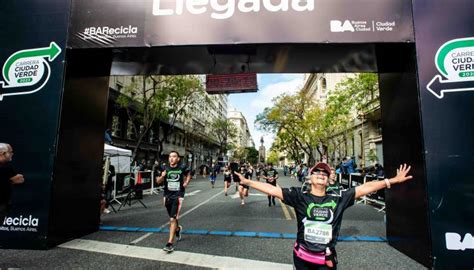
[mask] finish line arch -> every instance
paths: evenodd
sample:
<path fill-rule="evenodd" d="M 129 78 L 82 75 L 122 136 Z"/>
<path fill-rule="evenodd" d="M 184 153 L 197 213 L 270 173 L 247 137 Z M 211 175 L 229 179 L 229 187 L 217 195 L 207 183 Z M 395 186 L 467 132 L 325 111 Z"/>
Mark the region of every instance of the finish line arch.
<path fill-rule="evenodd" d="M 100 160 L 102 156 L 109 75 L 166 74 L 208 74 L 250 72 L 375 72 L 379 74 L 384 144 L 384 155 L 387 172 L 395 172 L 394 165 L 404 162 L 413 164 L 415 180 L 406 185 L 392 188 L 387 194 L 387 234 L 391 245 L 428 267 L 472 267 L 474 253 L 472 200 L 474 192 L 472 164 L 474 109 L 473 105 L 474 67 L 467 62 L 474 57 L 474 35 L 472 27 L 472 2 L 461 0 L 454 5 L 447 0 L 372 0 L 322 0 L 246 1 L 252 4 L 231 1 L 198 5 L 191 1 L 139 0 L 122 1 L 108 0 L 69 1 L 46 0 L 25 0 L 2 5 L 0 12 L 1 40 L 0 116 L 2 127 L 0 141 L 12 144 L 15 150 L 14 166 L 26 177 L 25 185 L 15 188 L 12 212 L 0 228 L 1 247 L 6 248 L 44 249 L 98 230 L 98 217 L 95 213 L 99 196 L 96 184 L 101 175 Z M 27 221 L 15 224 L 14 219 Z"/>

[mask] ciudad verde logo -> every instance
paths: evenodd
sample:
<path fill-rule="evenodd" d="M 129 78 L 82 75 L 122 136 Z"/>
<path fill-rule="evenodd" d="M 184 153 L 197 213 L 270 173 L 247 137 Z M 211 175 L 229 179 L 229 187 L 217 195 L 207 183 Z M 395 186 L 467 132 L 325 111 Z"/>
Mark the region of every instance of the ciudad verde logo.
<path fill-rule="evenodd" d="M 439 99 L 443 98 L 445 93 L 450 92 L 455 92 L 474 91 L 474 37 L 470 37 L 468 38 L 455 39 L 447 42 L 439 48 L 435 57 L 435 64 L 440 74 L 434 76 L 432 80 L 428 83 L 427 88 L 433 95 Z"/>
<path fill-rule="evenodd" d="M 7 96 L 23 95 L 35 93 L 43 88 L 47 83 L 50 77 L 51 71 L 49 63 L 55 60 L 61 53 L 61 49 L 55 42 L 51 42 L 49 47 L 38 48 L 34 48 L 18 51 L 12 54 L 5 62 L 2 69 L 2 73 L 3 81 L 0 79 L 0 101 Z"/>

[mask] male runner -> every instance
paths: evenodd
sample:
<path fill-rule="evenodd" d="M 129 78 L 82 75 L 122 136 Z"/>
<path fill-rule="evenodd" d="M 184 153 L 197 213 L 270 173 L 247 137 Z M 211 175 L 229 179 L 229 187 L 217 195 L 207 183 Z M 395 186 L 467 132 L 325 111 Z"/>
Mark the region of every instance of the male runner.
<path fill-rule="evenodd" d="M 228 195 L 227 191 L 231 184 L 232 180 L 231 170 L 230 170 L 228 166 L 225 166 L 224 171 L 224 188 L 225 196 L 229 196 Z"/>
<path fill-rule="evenodd" d="M 413 178 L 408 175 L 411 167 L 404 164 L 400 166 L 395 177 L 390 179 L 386 179 L 379 181 L 372 181 L 356 187 L 343 190 L 338 195 L 327 194 L 326 190 L 328 183 L 328 178 L 331 172 L 330 167 L 324 163 L 318 163 L 312 169 L 310 178 L 311 186 L 311 191 L 307 192 L 301 191 L 301 188 L 294 187 L 290 188 L 284 188 L 276 187 L 272 185 L 249 180 L 240 175 L 241 182 L 269 195 L 279 198 L 286 204 L 294 208 L 297 215 L 297 239 L 294 246 L 293 255 L 294 265 L 297 270 L 316 269 L 336 269 L 337 259 L 335 247 L 345 209 L 353 205 L 356 199 L 384 188 L 389 188 L 393 185 L 402 183 Z"/>
<path fill-rule="evenodd" d="M 181 238 L 182 225 L 181 227 L 178 222 L 180 210 L 184 199 L 185 190 L 191 179 L 191 174 L 189 169 L 185 166 L 179 164 L 180 159 L 178 151 L 171 151 L 169 154 L 169 165 L 163 168 L 161 176 L 157 178 L 156 182 L 158 185 L 164 182 L 164 203 L 170 218 L 169 240 L 163 249 L 169 253 L 174 250 L 173 242 L 176 235 L 178 242 Z"/>
<path fill-rule="evenodd" d="M 264 171 L 263 178 L 266 179 L 266 183 L 276 186 L 277 182 L 277 180 L 279 177 L 277 170 L 273 168 L 273 164 L 271 163 L 269 163 L 267 167 L 267 170 Z M 272 202 L 274 206 L 276 205 L 275 201 L 275 197 L 273 196 L 268 195 L 268 206 L 271 207 Z"/>
<path fill-rule="evenodd" d="M 214 188 L 218 172 L 219 169 L 218 166 L 213 164 L 211 168 L 210 176 L 210 180 L 212 188 Z"/>

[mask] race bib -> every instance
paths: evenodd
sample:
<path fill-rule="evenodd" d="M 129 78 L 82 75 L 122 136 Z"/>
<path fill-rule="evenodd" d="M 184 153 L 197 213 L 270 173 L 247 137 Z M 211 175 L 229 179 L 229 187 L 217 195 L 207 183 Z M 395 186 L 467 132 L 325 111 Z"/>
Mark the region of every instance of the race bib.
<path fill-rule="evenodd" d="M 176 182 L 168 182 L 168 185 L 167 186 L 169 191 L 179 191 L 180 189 L 180 182 L 178 181 Z"/>
<path fill-rule="evenodd" d="M 304 237 L 305 241 L 307 241 L 311 243 L 320 244 L 327 244 L 331 241 L 332 237 L 332 225 L 319 222 L 311 221 L 306 221 L 304 224 Z"/>

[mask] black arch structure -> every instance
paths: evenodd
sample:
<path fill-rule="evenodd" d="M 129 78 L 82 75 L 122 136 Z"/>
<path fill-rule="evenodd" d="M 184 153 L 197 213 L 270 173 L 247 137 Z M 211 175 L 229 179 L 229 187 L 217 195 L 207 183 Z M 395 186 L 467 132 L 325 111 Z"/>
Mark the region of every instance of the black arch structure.
<path fill-rule="evenodd" d="M 143 0 L 25 0 L 21 1 L 5 1 L 0 4 L 0 62 L 2 66 L 11 55 L 21 50 L 47 47 L 53 41 L 61 48 L 61 53 L 50 63 L 51 75 L 44 89 L 31 95 L 9 96 L 0 101 L 0 141 L 12 144 L 15 150 L 14 167 L 26 176 L 25 184 L 14 188 L 11 213 L 0 228 L 1 247 L 6 248 L 45 249 L 98 230 L 99 216 L 98 212 L 100 168 L 103 146 L 109 75 L 166 74 L 207 74 L 251 72 L 375 72 L 379 74 L 384 145 L 384 158 L 387 172 L 394 173 L 398 164 L 405 162 L 413 165 L 414 181 L 402 186 L 395 186 L 387 192 L 387 234 L 390 244 L 428 267 L 473 267 L 474 247 L 472 237 L 474 225 L 472 151 L 474 147 L 474 95 L 470 90 L 473 81 L 466 77 L 460 82 L 450 80 L 446 70 L 437 69 L 435 59 L 437 51 L 448 41 L 463 39 L 462 48 L 450 47 L 449 52 L 465 50 L 464 60 L 474 54 L 472 14 L 474 3 L 469 0 L 340 0 L 272 1 L 289 4 L 287 9 L 276 11 L 261 4 L 259 12 L 234 6 L 232 11 L 215 11 L 210 4 L 199 7 L 202 14 L 194 15 L 185 6 L 181 15 L 159 15 L 158 7 L 176 14 L 175 1 Z M 436 84 L 430 83 L 436 75 L 444 77 Z M 438 66 L 454 64 L 437 60 Z"/>

